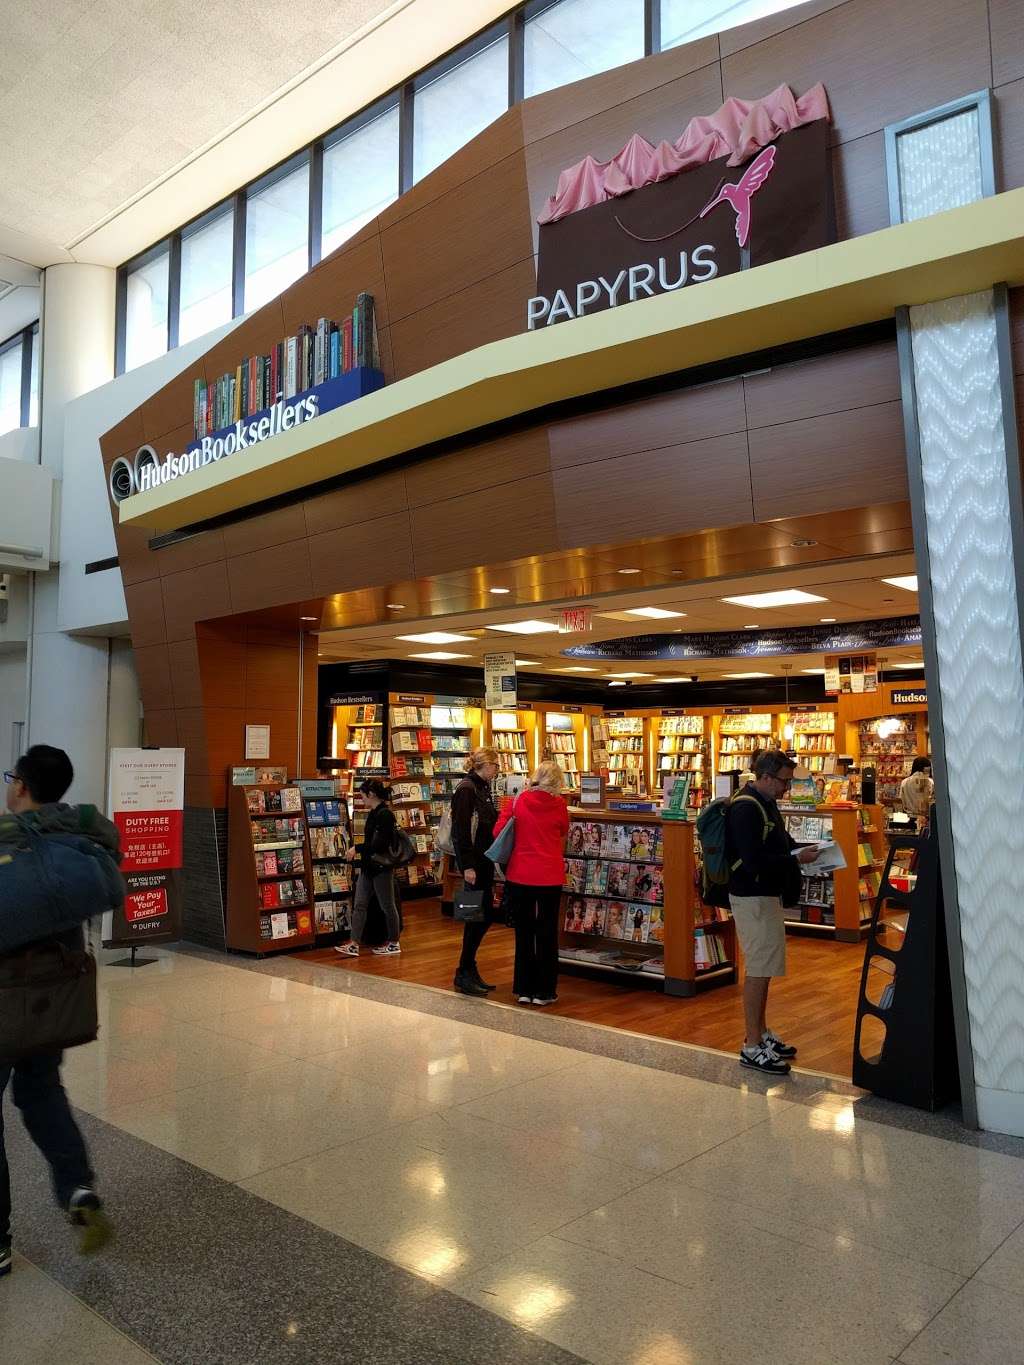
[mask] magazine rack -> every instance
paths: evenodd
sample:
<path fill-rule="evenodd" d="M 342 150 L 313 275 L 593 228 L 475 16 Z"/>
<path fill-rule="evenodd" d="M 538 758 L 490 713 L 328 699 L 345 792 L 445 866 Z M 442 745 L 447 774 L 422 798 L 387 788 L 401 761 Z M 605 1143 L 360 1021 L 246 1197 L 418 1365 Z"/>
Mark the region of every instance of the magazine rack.
<path fill-rule="evenodd" d="M 959 1081 L 937 839 L 919 835 L 891 836 L 884 872 L 868 932 L 855 1031 L 852 1081 L 879 1096 L 930 1111 L 940 1107 L 958 1097 Z M 892 883 L 894 855 L 907 849 L 916 852 L 916 881 L 910 891 Z"/>

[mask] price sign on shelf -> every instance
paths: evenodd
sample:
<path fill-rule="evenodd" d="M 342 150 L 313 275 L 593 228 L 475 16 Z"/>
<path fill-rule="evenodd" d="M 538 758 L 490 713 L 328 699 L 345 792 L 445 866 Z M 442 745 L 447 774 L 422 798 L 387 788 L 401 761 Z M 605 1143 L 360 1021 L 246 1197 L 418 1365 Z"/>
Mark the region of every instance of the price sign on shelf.
<path fill-rule="evenodd" d="M 558 629 L 560 634 L 579 633 L 584 633 L 592 631 L 592 609 L 586 607 L 562 608 Z"/>

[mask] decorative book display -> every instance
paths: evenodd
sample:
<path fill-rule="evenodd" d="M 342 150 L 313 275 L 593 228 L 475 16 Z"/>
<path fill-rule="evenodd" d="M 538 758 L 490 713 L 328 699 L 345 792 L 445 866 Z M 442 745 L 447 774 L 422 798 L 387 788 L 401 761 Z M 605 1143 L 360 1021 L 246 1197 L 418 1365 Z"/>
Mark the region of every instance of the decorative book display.
<path fill-rule="evenodd" d="M 305 804 L 310 851 L 314 905 L 314 930 L 317 938 L 349 936 L 354 873 L 353 866 L 345 857 L 352 844 L 353 834 L 347 801 L 343 799 L 308 799 Z"/>
<path fill-rule="evenodd" d="M 788 831 L 800 845 L 833 841 L 841 851 L 846 865 L 828 873 L 820 873 L 811 864 L 803 874 L 801 904 L 787 911 L 787 927 L 794 932 L 815 932 L 846 942 L 858 943 L 869 922 L 885 854 L 882 809 L 878 806 L 843 807 L 823 804 L 809 808 L 786 804 L 781 807 Z"/>
<path fill-rule="evenodd" d="M 284 948 L 311 946 L 314 941 L 313 882 L 305 811 L 299 786 L 283 784 L 229 787 L 229 810 L 227 947 L 261 954 Z"/>
<path fill-rule="evenodd" d="M 718 920 L 696 900 L 694 827 L 680 822 L 663 822 L 657 817 L 608 812 L 573 811 L 566 846 L 564 889 L 561 909 L 560 960 L 566 965 L 662 981 L 667 994 L 692 994 L 698 985 L 723 984 L 735 979 L 735 949 L 731 916 Z"/>
<path fill-rule="evenodd" d="M 282 339 L 265 355 L 252 355 L 212 383 L 196 379 L 194 389 L 194 436 L 196 441 L 231 428 L 237 422 L 268 414 L 279 401 L 286 401 L 357 371 L 367 371 L 367 386 L 353 386 L 349 399 L 382 386 L 373 295 L 361 292 L 351 314 L 338 323 L 322 316 L 314 326 L 303 324 L 296 334 Z M 336 404 L 319 403 L 320 411 Z"/>

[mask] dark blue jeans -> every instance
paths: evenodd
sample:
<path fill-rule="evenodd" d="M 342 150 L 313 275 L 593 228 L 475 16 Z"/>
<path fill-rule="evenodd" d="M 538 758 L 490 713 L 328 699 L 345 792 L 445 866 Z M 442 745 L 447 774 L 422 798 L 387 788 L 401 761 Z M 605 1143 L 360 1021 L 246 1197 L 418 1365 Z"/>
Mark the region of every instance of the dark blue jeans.
<path fill-rule="evenodd" d="M 80 1187 L 92 1187 L 94 1179 L 84 1141 L 70 1109 L 60 1076 L 61 1053 L 30 1057 L 16 1062 L 0 1062 L 0 1246 L 10 1243 L 11 1196 L 9 1171 L 3 1139 L 3 1119 L 2 1096 L 10 1080 L 13 1103 L 20 1110 L 28 1133 L 50 1166 L 55 1195 L 59 1206 L 66 1209 L 73 1192 Z"/>

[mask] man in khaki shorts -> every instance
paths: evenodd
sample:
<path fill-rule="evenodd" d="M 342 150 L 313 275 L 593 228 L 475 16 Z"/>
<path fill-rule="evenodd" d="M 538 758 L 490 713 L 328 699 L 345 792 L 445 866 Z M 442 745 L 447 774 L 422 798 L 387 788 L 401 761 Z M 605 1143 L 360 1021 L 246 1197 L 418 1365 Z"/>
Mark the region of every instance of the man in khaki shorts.
<path fill-rule="evenodd" d="M 787 830 L 777 804 L 788 789 L 795 770 L 794 761 L 782 751 L 768 750 L 756 756 L 753 782 L 747 784 L 731 802 L 726 815 L 726 847 L 730 870 L 729 900 L 745 962 L 744 988 L 745 1041 L 740 1051 L 741 1065 L 770 1074 L 787 1075 L 797 1048 L 786 1043 L 768 1027 L 765 1017 L 770 979 L 786 974 L 784 906 L 796 905 L 800 894 L 800 864 L 813 861 L 817 854 L 815 847 L 799 849 Z"/>

